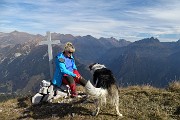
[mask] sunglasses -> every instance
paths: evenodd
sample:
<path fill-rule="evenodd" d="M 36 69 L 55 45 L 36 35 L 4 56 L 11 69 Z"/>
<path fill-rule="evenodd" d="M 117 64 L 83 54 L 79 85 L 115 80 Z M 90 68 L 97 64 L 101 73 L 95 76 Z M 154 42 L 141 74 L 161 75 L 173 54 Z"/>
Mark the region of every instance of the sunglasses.
<path fill-rule="evenodd" d="M 68 51 L 69 54 L 72 54 L 73 52 Z"/>

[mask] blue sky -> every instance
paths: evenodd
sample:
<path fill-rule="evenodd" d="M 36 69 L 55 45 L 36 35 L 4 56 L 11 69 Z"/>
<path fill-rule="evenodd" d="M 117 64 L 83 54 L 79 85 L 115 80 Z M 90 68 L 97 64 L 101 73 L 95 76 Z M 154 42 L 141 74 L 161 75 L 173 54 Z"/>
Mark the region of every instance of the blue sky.
<path fill-rule="evenodd" d="M 135 41 L 152 36 L 158 38 L 161 42 L 170 41 L 176 41 L 180 39 L 180 0 L 0 0 L 0 32 L 11 32 L 15 30 L 23 32 L 27 32 L 33 34 L 40 34 L 45 35 L 47 31 L 55 32 L 63 34 L 71 34 L 75 36 L 82 36 L 91 35 L 97 38 L 104 37 L 106 38 L 113 37 L 117 39 L 125 39 L 129 41 Z"/>

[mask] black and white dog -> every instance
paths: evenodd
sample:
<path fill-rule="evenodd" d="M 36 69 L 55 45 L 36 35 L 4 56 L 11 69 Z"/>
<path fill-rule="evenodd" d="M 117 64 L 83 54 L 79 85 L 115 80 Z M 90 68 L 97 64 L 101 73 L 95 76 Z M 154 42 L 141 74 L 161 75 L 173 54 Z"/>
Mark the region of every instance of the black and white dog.
<path fill-rule="evenodd" d="M 94 87 L 88 80 L 88 82 L 85 87 L 86 87 L 88 93 L 96 99 L 96 103 L 95 101 L 96 107 L 96 111 L 94 112 L 93 113 L 94 116 L 98 115 L 98 114 L 100 110 L 100 106 L 104 103 L 106 104 L 106 99 L 109 98 L 111 102 L 111 104 L 115 106 L 117 114 L 117 115 L 122 116 L 122 115 L 119 111 L 119 100 L 118 87 L 117 87 L 115 79 L 111 71 L 112 70 L 107 69 L 104 65 L 97 63 L 93 63 L 95 64 L 91 64 L 89 67 L 90 70 L 93 71 L 93 77 Z"/>

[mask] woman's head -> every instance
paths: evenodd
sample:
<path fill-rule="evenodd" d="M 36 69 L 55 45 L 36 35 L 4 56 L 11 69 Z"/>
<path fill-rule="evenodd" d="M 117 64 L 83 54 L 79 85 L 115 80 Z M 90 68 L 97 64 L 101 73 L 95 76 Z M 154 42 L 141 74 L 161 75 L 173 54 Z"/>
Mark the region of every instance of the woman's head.
<path fill-rule="evenodd" d="M 71 53 L 75 52 L 75 49 L 72 43 L 71 42 L 67 42 L 64 47 L 64 50 L 62 51 L 66 52 L 64 51 L 73 52 Z"/>
<path fill-rule="evenodd" d="M 66 56 L 70 57 L 72 54 L 73 53 L 75 52 L 75 49 L 72 43 L 71 42 L 67 42 L 64 47 L 64 48 L 63 52 L 67 55 Z"/>

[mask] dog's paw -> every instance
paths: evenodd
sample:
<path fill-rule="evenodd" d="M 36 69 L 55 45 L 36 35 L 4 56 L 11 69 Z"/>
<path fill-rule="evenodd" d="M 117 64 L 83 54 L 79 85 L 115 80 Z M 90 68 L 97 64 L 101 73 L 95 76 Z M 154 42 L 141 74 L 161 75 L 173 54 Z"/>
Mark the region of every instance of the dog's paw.
<path fill-rule="evenodd" d="M 95 110 L 93 113 L 92 111 L 92 116 L 97 116 L 98 114 L 97 110 L 96 112 Z"/>
<path fill-rule="evenodd" d="M 124 116 L 120 113 L 116 114 L 121 117 L 122 117 Z"/>

